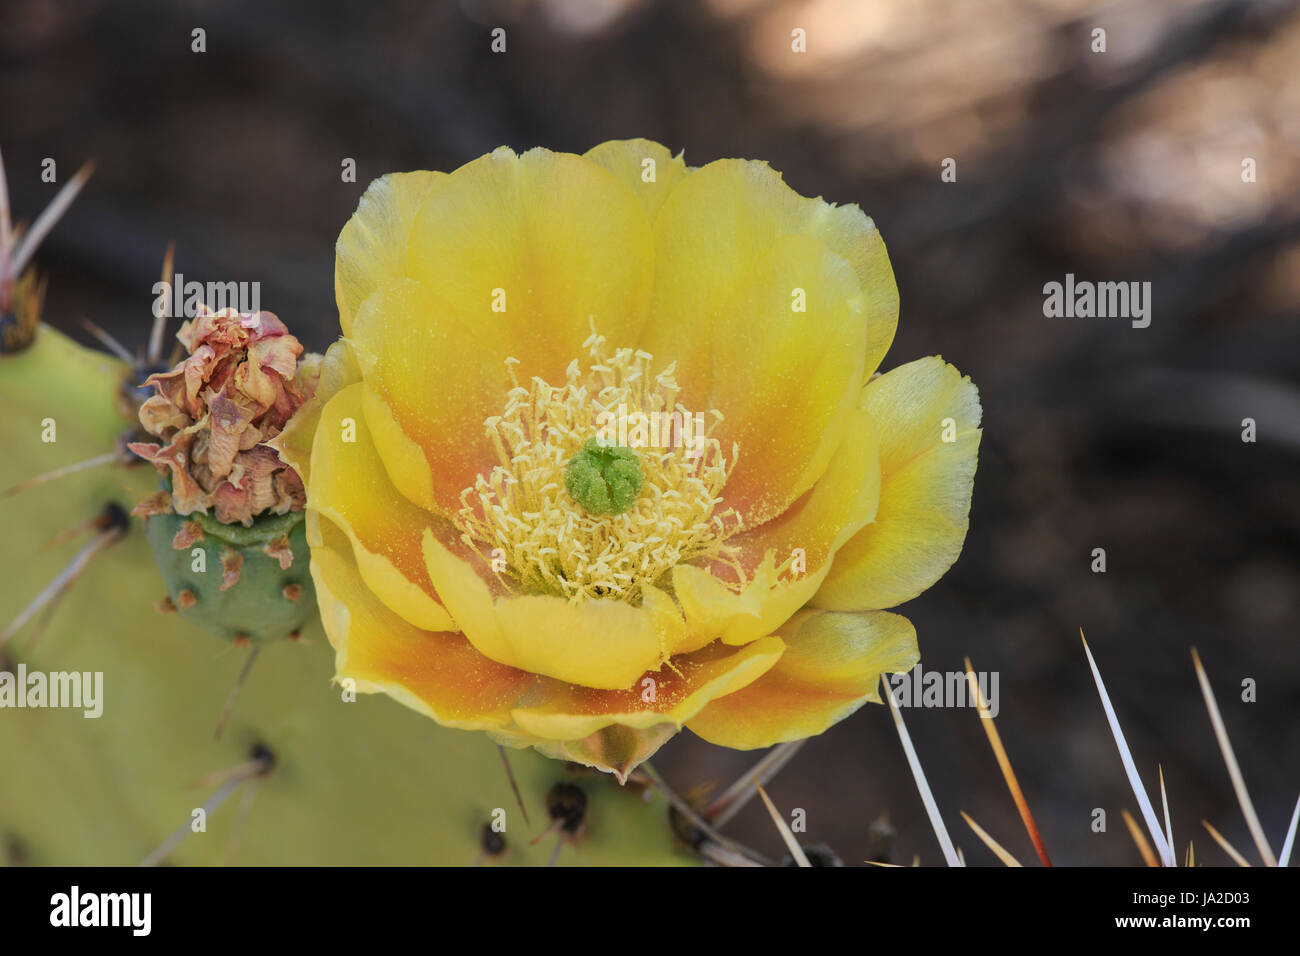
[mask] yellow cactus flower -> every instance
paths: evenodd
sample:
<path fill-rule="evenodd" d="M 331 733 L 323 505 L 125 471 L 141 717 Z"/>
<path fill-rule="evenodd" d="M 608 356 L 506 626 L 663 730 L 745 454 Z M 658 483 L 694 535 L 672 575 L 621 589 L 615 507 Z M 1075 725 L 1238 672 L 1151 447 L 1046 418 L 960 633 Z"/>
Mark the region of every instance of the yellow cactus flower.
<path fill-rule="evenodd" d="M 904 617 L 884 611 L 923 592 L 956 560 L 965 536 L 980 433 L 977 388 L 937 357 L 875 373 L 896 332 L 898 295 L 883 240 L 859 208 L 800 197 L 765 163 L 726 159 L 693 169 L 656 142 L 606 142 L 583 155 L 501 148 L 450 173 L 396 173 L 373 182 L 337 241 L 336 292 L 343 337 L 326 356 L 317 394 L 276 443 L 305 481 L 314 578 L 338 673 L 364 692 L 382 692 L 450 727 L 485 730 L 498 741 L 625 774 L 684 726 L 719 745 L 748 750 L 817 734 L 877 696 L 881 673 L 908 671 L 918 660 L 915 631 Z"/>

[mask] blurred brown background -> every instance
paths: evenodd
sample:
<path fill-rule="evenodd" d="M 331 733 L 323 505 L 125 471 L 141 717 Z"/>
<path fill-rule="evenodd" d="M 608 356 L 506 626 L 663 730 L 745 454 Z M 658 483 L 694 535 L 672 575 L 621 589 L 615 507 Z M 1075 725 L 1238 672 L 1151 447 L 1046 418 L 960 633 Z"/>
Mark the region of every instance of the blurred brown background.
<path fill-rule="evenodd" d="M 61 183 L 88 157 L 99 161 L 94 178 L 37 259 L 50 278 L 46 320 L 84 339 L 76 320 L 90 316 L 132 345 L 144 342 L 163 249 L 175 239 L 178 269 L 197 279 L 261 281 L 261 301 L 319 350 L 338 332 L 332 292 L 333 241 L 369 180 L 392 169 L 451 169 L 501 144 L 582 151 L 606 139 L 645 136 L 682 150 L 693 165 L 728 156 L 768 159 L 799 192 L 862 205 L 886 237 L 902 295 L 901 329 L 885 366 L 940 352 L 981 386 L 986 424 L 969 536 L 962 559 L 940 584 L 904 609 L 917 625 L 926 670 L 959 670 L 963 654 L 1000 675 L 1000 729 L 1055 861 L 1079 865 L 1138 862 L 1118 811 L 1136 811 L 1078 642 L 1086 630 L 1151 793 L 1163 763 L 1180 860 L 1190 838 L 1202 863 L 1228 863 L 1198 823 L 1204 816 L 1255 858 L 1194 679 L 1188 647 L 1199 646 L 1275 853 L 1300 786 L 1300 489 L 1300 13 L 1295 2 L 1133 0 L 1110 4 L 1070 0 L 527 0 L 396 4 L 20 0 L 0 14 L 0 135 L 17 216 L 30 218 L 58 188 L 40 181 L 41 160 L 55 158 Z M 850 864 L 885 853 L 897 862 L 942 862 L 886 711 L 872 705 L 808 745 L 770 789 L 779 807 L 807 809 L 809 840 L 827 842 Z M 972 864 L 995 862 L 957 815 L 964 809 L 1026 863 L 1034 857 L 972 711 L 912 709 L 904 714 L 950 830 Z M 1152 282 L 1153 323 L 1135 330 L 1125 320 L 1044 318 L 1042 286 L 1070 272 L 1082 279 Z M 718 750 L 684 733 L 655 762 L 679 789 L 735 777 L 756 756 Z M 756 800 L 728 831 L 776 856 L 781 844 Z M 489 30 L 507 28 L 507 53 L 491 53 Z M 1107 549 L 1108 573 L 1089 571 L 1093 547 Z M 1108 832 L 1090 832 L 1092 808 L 1108 810 Z M 1240 441 L 1242 418 L 1258 421 L 1258 443 Z M 357 184 L 339 181 L 344 157 L 357 160 Z M 897 835 L 882 845 L 871 825 L 885 817 Z M 1242 679 L 1258 681 L 1258 702 L 1240 701 Z M 957 159 L 957 182 L 939 181 L 944 158 Z M 206 29 L 207 53 L 191 53 L 193 28 Z M 792 29 L 807 31 L 807 53 L 791 52 Z M 1257 161 L 1257 182 L 1242 183 L 1243 158 Z M 1107 52 L 1091 52 L 1096 27 L 1106 29 Z"/>

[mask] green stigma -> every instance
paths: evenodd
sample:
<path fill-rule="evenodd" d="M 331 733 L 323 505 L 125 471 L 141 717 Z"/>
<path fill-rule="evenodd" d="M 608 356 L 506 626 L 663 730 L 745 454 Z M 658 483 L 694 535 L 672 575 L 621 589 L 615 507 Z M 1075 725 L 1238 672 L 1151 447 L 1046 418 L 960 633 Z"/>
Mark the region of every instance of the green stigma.
<path fill-rule="evenodd" d="M 605 446 L 593 437 L 567 464 L 565 476 L 565 486 L 570 496 L 590 513 L 597 515 L 613 515 L 623 513 L 631 509 L 644 484 L 644 477 L 638 457 L 632 449 L 614 445 Z"/>

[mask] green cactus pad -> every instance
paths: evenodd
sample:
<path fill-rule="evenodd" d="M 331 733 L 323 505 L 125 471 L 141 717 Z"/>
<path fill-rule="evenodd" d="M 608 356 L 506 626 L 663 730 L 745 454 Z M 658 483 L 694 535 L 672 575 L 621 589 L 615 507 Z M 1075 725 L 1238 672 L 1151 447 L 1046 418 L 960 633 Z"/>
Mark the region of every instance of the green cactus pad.
<path fill-rule="evenodd" d="M 481 856 L 483 827 L 500 808 L 505 818 L 504 849 L 486 865 L 546 865 L 557 837 L 529 844 L 548 824 L 545 796 L 558 781 L 574 783 L 587 793 L 587 817 L 581 838 L 558 857 L 559 865 L 673 865 L 694 860 L 671 836 L 665 802 L 619 787 L 607 774 L 571 774 L 563 763 L 526 751 L 510 751 L 509 758 L 532 821 L 524 824 L 495 747 L 483 734 L 448 729 L 384 697 L 363 694 L 350 703 L 332 682 L 334 656 L 315 619 L 304 628 L 305 646 L 281 641 L 262 650 L 220 740 L 213 740 L 214 725 L 246 655 L 207 637 L 180 614 L 160 615 L 153 609 L 163 590 L 138 518 L 125 537 L 94 561 L 55 611 L 37 644 L 24 630 L 0 651 L 0 667 L 22 663 L 30 670 L 103 672 L 103 715 L 92 720 L 71 709 L 0 709 L 0 855 L 35 865 L 133 865 L 144 859 L 213 794 L 216 784 L 195 785 L 200 777 L 244 762 L 258 742 L 273 751 L 276 767 L 257 785 L 233 862 L 244 865 L 467 865 Z M 8 487 L 39 472 L 104 452 L 127 423 L 115 412 L 114 393 L 125 367 L 44 327 L 31 348 L 0 360 L 0 487 Z M 1 556 L 0 621 L 9 622 L 68 561 L 78 544 L 46 545 L 54 535 L 89 519 L 111 499 L 128 508 L 157 489 L 153 468 L 108 466 L 61 479 L 0 502 L 5 541 Z M 219 865 L 227 862 L 241 797 L 238 793 L 207 818 L 206 833 L 189 833 L 167 859 L 177 865 Z M 47 416 L 58 420 L 58 442 L 42 444 L 40 422 Z"/>
<path fill-rule="evenodd" d="M 171 602 L 184 617 L 225 640 L 247 637 L 253 643 L 267 643 L 296 634 L 316 613 L 315 592 L 309 569 L 310 559 L 302 512 L 260 518 L 250 527 L 220 524 L 208 516 L 154 515 L 148 519 L 144 530 Z M 293 561 L 286 570 L 263 550 L 265 545 L 287 534 Z M 243 560 L 237 583 L 224 590 L 223 556 L 232 552 Z M 193 520 L 202 528 L 202 539 L 179 550 L 172 547 L 176 535 Z"/>

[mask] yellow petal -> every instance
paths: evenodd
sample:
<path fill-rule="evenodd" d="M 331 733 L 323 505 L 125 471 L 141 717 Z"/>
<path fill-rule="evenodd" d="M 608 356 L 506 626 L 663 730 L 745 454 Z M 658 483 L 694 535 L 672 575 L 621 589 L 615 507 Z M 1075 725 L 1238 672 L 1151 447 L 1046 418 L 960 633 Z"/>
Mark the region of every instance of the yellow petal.
<path fill-rule="evenodd" d="M 740 550 L 739 562 L 752 577 L 739 593 L 724 585 L 723 580 L 734 580 L 734 572 L 717 563 L 710 569 L 681 565 L 673 570 L 674 592 L 683 609 L 688 627 L 686 642 L 679 650 L 692 649 L 718 636 L 727 644 L 742 644 L 772 632 L 815 594 L 831 568 L 835 552 L 875 516 L 880 487 L 880 470 L 874 421 L 864 408 L 856 408 L 844 440 L 818 483 L 779 518 L 730 539 Z M 785 566 L 778 577 L 778 566 Z"/>
<path fill-rule="evenodd" d="M 325 519 L 309 511 L 307 519 L 312 547 L 312 569 L 325 631 L 336 652 L 336 680 L 352 679 L 360 693 L 384 693 L 444 725 L 466 729 L 493 729 L 510 727 L 509 709 L 539 680 L 536 676 L 486 660 L 460 634 L 423 631 L 397 616 L 377 600 L 353 563 L 347 536 Z"/>
<path fill-rule="evenodd" d="M 522 744 L 499 734 L 490 734 L 497 742 L 518 747 L 531 745 L 539 752 L 553 759 L 574 762 L 614 774 L 620 784 L 626 783 L 628 775 L 681 729 L 675 724 L 665 723 L 650 728 L 640 729 L 616 725 L 606 726 L 584 738 L 564 741 L 553 740 L 531 741 Z"/>
<path fill-rule="evenodd" d="M 406 499 L 429 511 L 448 517 L 446 495 L 442 504 L 434 498 L 433 475 L 430 465 L 430 454 L 406 435 L 396 421 L 390 408 L 374 389 L 366 385 L 362 394 L 362 406 L 366 425 L 372 434 L 375 447 L 394 486 Z M 435 456 L 438 449 L 431 449 Z"/>
<path fill-rule="evenodd" d="M 688 172 L 681 153 L 675 157 L 662 145 L 643 138 L 603 142 L 584 154 L 585 158 L 607 170 L 628 186 L 645 207 L 649 219 L 653 222 L 669 193 Z"/>
<path fill-rule="evenodd" d="M 866 301 L 851 263 L 810 233 L 810 218 L 819 202 L 798 197 L 767 165 L 726 159 L 689 173 L 670 193 L 655 223 L 656 261 L 653 319 L 640 345 L 662 363 L 677 361 L 682 403 L 693 409 L 718 409 L 726 418 L 715 431 L 726 453 L 738 442 L 738 462 L 722 494 L 727 505 L 739 509 L 750 526 L 772 519 L 812 486 L 841 440 L 864 375 L 867 334 Z"/>
<path fill-rule="evenodd" d="M 305 486 L 309 481 L 311 448 L 321 411 L 329 400 L 342 389 L 360 380 L 360 372 L 346 340 L 338 340 L 329 347 L 323 358 L 319 380 L 312 398 L 294 413 L 280 434 L 266 444 L 276 449 L 284 461 L 297 471 Z"/>
<path fill-rule="evenodd" d="M 392 485 L 378 455 L 361 406 L 365 385 L 358 383 L 342 389 L 322 410 L 312 453 L 312 481 L 308 489 L 308 507 L 330 519 L 348 534 L 361 577 L 386 606 L 418 628 L 431 631 L 455 631 L 451 618 L 438 599 L 424 563 L 422 545 L 423 530 L 436 518 L 403 498 Z"/>
<path fill-rule="evenodd" d="M 341 232 L 336 245 L 335 289 L 342 330 L 345 336 L 350 334 L 353 318 L 363 302 L 385 281 L 408 275 L 407 252 L 412 227 L 424 200 L 433 186 L 444 174 L 438 172 L 419 171 L 386 175 L 372 182 L 363 195 L 356 211 Z"/>
<path fill-rule="evenodd" d="M 864 368 L 866 377 L 873 373 L 887 353 L 896 332 L 899 308 L 899 295 L 892 268 L 882 236 L 872 220 L 855 204 L 839 205 L 822 200 L 797 197 L 792 201 L 785 196 L 782 213 L 797 232 L 813 236 L 825 244 L 830 250 L 850 263 L 856 275 L 864 301 L 867 324 L 867 339 Z M 756 171 L 780 178 L 761 163 L 750 163 Z"/>
<path fill-rule="evenodd" d="M 507 596 L 491 576 L 488 564 L 450 535 L 440 536 L 429 530 L 424 534 L 424 553 L 429 575 L 460 630 L 480 652 L 493 660 L 569 683 L 600 689 L 630 688 L 645 671 L 657 668 L 679 642 L 684 623 L 670 597 L 652 586 L 643 587 L 644 601 L 639 608 L 618 600 L 590 600 L 578 605 L 558 596 L 540 595 Z"/>
<path fill-rule="evenodd" d="M 869 376 L 876 371 L 892 343 L 897 327 L 899 307 L 899 294 L 884 242 L 872 219 L 866 216 L 856 204 L 840 206 L 826 203 L 806 207 L 808 218 L 805 228 L 853 266 L 864 298 L 867 321 L 865 376 Z"/>
<path fill-rule="evenodd" d="M 807 570 L 813 572 L 828 565 L 836 551 L 858 531 L 875 519 L 881 490 L 881 464 L 879 440 L 875 421 L 859 398 L 859 405 L 851 417 L 844 438 L 826 470 L 813 487 L 773 520 L 731 537 L 728 543 L 741 549 L 740 562 L 747 567 L 755 566 L 766 553 L 774 552 L 778 562 L 785 562 L 797 553 Z"/>
<path fill-rule="evenodd" d="M 728 644 L 742 644 L 771 632 L 782 620 L 777 609 L 768 610 L 773 594 L 780 590 L 791 601 L 798 601 L 798 597 L 790 593 L 796 585 L 780 583 L 777 576 L 774 555 L 770 552 L 740 591 L 733 590 L 724 583 L 724 570 L 715 566 L 707 569 L 689 565 L 679 565 L 672 570 L 673 591 L 682 609 L 687 625 L 685 641 L 680 650 L 697 649 L 718 638 Z"/>
<path fill-rule="evenodd" d="M 756 749 L 819 734 L 869 701 L 880 703 L 878 688 L 881 673 L 908 672 L 919 659 L 914 628 L 906 618 L 886 612 L 843 613 L 804 610 L 778 632 L 786 641 L 786 650 L 778 662 L 759 679 L 733 694 L 715 699 L 687 724 L 688 728 L 711 743 L 738 749 Z"/>
<path fill-rule="evenodd" d="M 611 724 L 646 730 L 668 722 L 679 728 L 713 699 L 730 694 L 755 681 L 778 661 L 785 646 L 779 638 L 768 636 L 737 650 L 717 643 L 692 654 L 674 657 L 668 666 L 644 674 L 627 690 L 601 690 L 565 685 L 543 691 L 541 703 L 532 704 L 526 699 L 511 713 L 517 726 L 527 733 L 551 740 L 579 740 Z"/>
<path fill-rule="evenodd" d="M 838 610 L 862 610 L 892 607 L 916 596 L 937 581 L 959 556 L 966 532 L 980 437 L 981 406 L 975 384 L 935 356 L 906 364 L 870 382 L 863 390 L 864 403 L 876 421 L 880 432 L 882 480 L 880 503 L 875 521 L 857 534 L 837 553 L 830 573 L 813 601 L 816 606 Z"/>
<path fill-rule="evenodd" d="M 481 341 L 478 355 L 433 355 L 429 373 L 445 369 L 454 384 L 456 367 L 472 358 L 500 367 L 507 355 L 518 359 L 521 381 L 538 375 L 556 384 L 589 335 L 592 323 L 612 343 L 632 343 L 647 320 L 650 288 L 654 272 L 652 236 L 644 209 L 631 189 L 612 174 L 580 156 L 536 148 L 518 156 L 503 147 L 453 172 L 425 201 L 412 236 L 410 277 L 435 289 L 450 311 L 425 318 L 436 326 L 467 325 Z"/>
<path fill-rule="evenodd" d="M 397 426 L 428 457 L 433 501 L 443 513 L 455 513 L 460 492 L 497 461 L 484 429 L 485 419 L 503 412 L 512 383 L 506 359 L 518 360 L 514 372 L 522 383 L 537 375 L 557 385 L 594 327 L 614 345 L 632 344 L 647 320 L 654 254 L 646 212 L 631 189 L 598 165 L 578 156 L 534 150 L 519 156 L 503 148 L 436 181 L 426 197 L 410 237 L 407 275 L 379 283 L 359 308 L 349 336 L 368 385 L 382 398 Z"/>
<path fill-rule="evenodd" d="M 459 493 L 496 462 L 496 454 L 483 426 L 487 416 L 499 413 L 511 384 L 504 362 L 482 355 L 481 341 L 490 337 L 481 326 L 439 322 L 437 317 L 449 315 L 452 307 L 430 287 L 407 278 L 388 280 L 363 303 L 356 316 L 350 338 L 369 394 L 365 407 L 376 433 L 377 445 L 393 480 L 406 497 L 427 509 L 451 516 L 459 507 Z"/>

